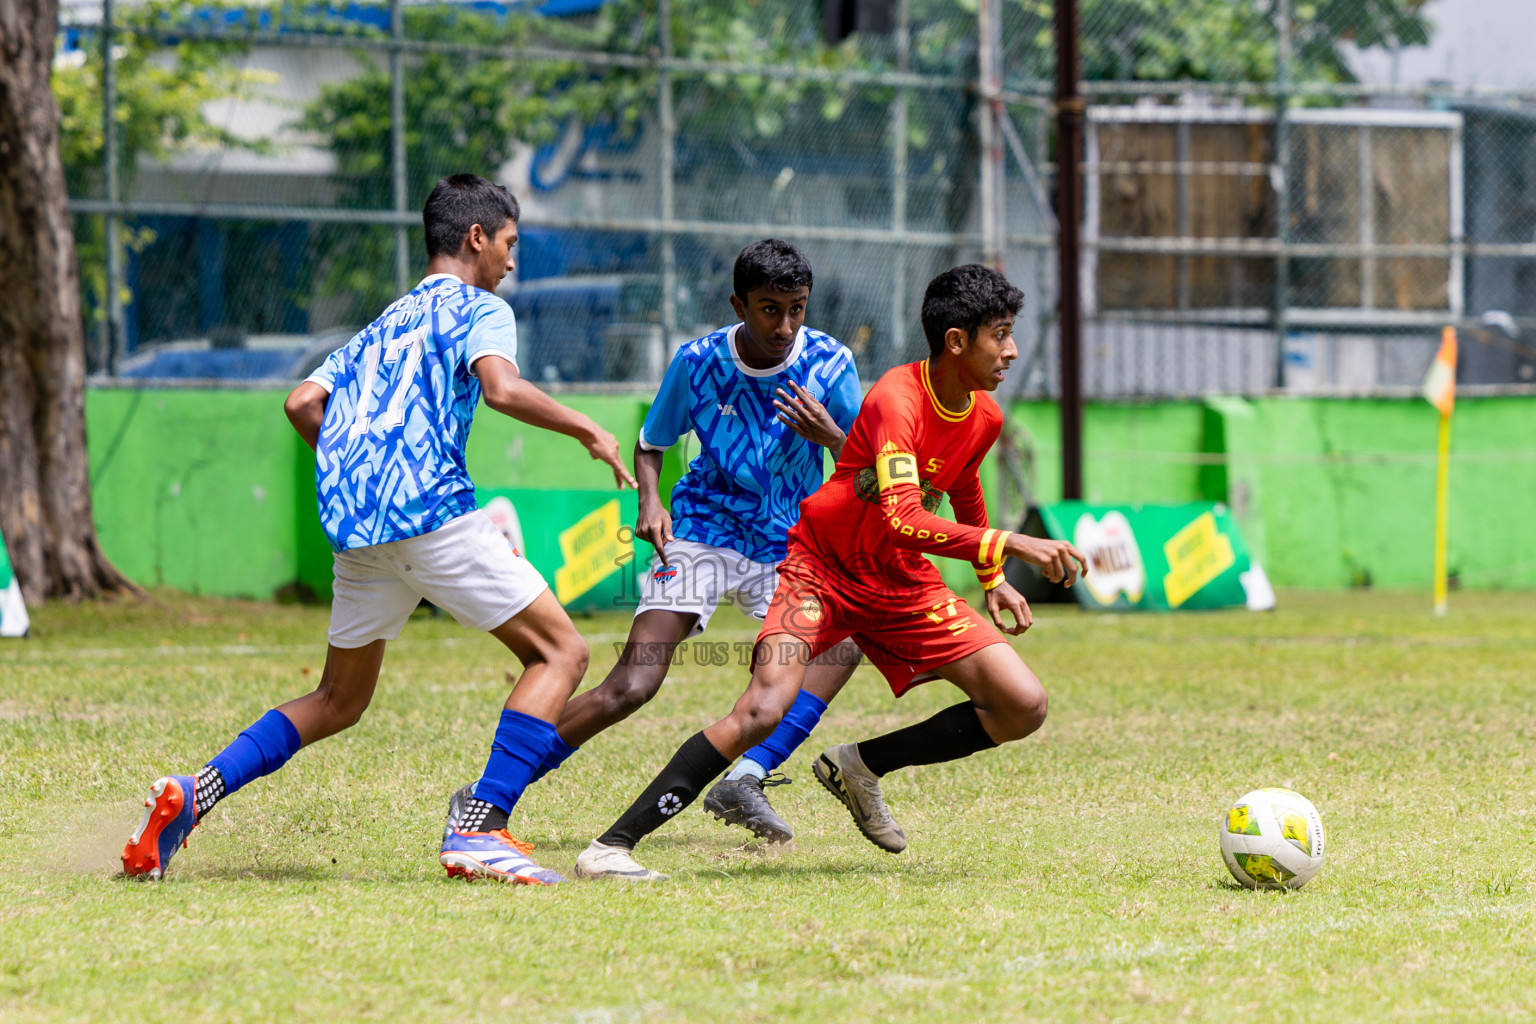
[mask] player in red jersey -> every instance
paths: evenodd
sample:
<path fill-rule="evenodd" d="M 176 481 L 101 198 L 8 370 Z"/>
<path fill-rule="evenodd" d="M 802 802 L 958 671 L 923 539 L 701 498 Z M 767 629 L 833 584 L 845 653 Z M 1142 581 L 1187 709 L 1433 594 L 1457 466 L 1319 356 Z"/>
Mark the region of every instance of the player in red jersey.
<path fill-rule="evenodd" d="M 944 677 L 969 698 L 918 724 L 861 743 L 833 746 L 812 766 L 818 780 L 846 805 L 864 836 L 894 854 L 907 844 L 880 795 L 879 777 L 899 768 L 954 760 L 1033 733 L 1046 718 L 1046 692 L 1004 637 L 1027 630 L 1033 619 L 1025 600 L 1003 579 L 1002 559 L 1011 556 L 1041 567 L 1048 579 L 1070 585 L 1088 565 L 1071 544 L 989 528 L 977 471 L 1000 431 L 1004 414 L 990 395 L 1017 354 L 1011 331 L 1024 297 L 998 271 L 969 264 L 942 273 L 928 285 L 921 312 L 930 359 L 890 369 L 868 393 L 830 480 L 802 503 L 800 520 L 790 531 L 780 580 L 758 640 L 751 681 L 729 716 L 690 738 L 623 816 L 577 859 L 576 874 L 582 877 L 660 878 L 631 857 L 637 842 L 685 807 L 742 752 L 769 735 L 796 697 L 810 661 L 850 635 L 899 696 L 918 683 Z M 988 622 L 947 587 L 924 553 L 970 560 L 985 591 Z M 933 514 L 945 493 L 951 498 L 955 522 Z"/>

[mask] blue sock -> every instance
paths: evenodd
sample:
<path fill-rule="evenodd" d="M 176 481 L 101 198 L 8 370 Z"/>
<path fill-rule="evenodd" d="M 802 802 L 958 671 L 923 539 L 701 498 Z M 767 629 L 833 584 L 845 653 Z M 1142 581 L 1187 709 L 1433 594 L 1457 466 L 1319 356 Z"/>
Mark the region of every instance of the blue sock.
<path fill-rule="evenodd" d="M 543 764 L 551 745 L 558 737 L 552 724 L 521 712 L 503 709 L 484 773 L 474 788 L 474 796 L 506 812 L 510 812 L 538 769 Z"/>
<path fill-rule="evenodd" d="M 744 754 L 742 760 L 754 762 L 770 772 L 784 762 L 807 738 L 827 709 L 827 703 L 808 691 L 801 689 L 794 703 L 770 737 Z"/>
<path fill-rule="evenodd" d="M 556 770 L 579 749 L 568 744 L 556 734 L 553 742 L 542 763 L 530 781 L 530 784 L 538 781 L 552 771 Z"/>
<path fill-rule="evenodd" d="M 222 775 L 225 797 L 256 779 L 268 775 L 282 767 L 301 747 L 300 735 L 292 722 L 280 711 L 274 709 L 268 711 L 208 763 Z"/>

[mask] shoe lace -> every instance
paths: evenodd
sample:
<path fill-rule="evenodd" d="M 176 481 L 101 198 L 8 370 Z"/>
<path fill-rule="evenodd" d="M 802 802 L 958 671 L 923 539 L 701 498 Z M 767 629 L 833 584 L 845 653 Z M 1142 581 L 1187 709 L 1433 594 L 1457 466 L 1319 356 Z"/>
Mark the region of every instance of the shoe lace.
<path fill-rule="evenodd" d="M 514 837 L 505 829 L 493 830 L 490 835 L 509 844 L 522 854 L 526 856 L 534 850 L 535 846 L 532 842 L 524 841 Z"/>
<path fill-rule="evenodd" d="M 793 784 L 793 780 L 786 775 L 780 772 L 771 772 L 761 780 L 761 786 L 764 788 Z"/>

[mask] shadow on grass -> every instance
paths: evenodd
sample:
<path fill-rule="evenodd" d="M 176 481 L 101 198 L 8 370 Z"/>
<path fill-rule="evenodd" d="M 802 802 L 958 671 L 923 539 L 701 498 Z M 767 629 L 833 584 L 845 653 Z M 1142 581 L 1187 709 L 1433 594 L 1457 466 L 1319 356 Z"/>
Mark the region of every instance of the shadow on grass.
<path fill-rule="evenodd" d="M 172 882 L 240 882 L 255 881 L 281 883 L 320 881 L 330 882 L 364 880 L 359 876 L 333 868 L 293 864 L 278 864 L 253 867 L 248 865 L 222 867 L 215 865 L 204 865 L 173 868 L 166 880 Z M 125 884 L 155 884 L 146 879 L 128 877 L 120 873 L 114 877 Z"/>
<path fill-rule="evenodd" d="M 1207 885 L 1209 889 L 1236 894 L 1251 893 L 1256 894 L 1256 898 L 1262 898 L 1262 894 L 1277 893 L 1283 896 L 1297 893 L 1298 889 L 1288 888 L 1273 888 L 1251 889 L 1232 879 L 1222 879 Z"/>
<path fill-rule="evenodd" d="M 820 877 L 833 878 L 885 878 L 895 875 L 920 873 L 896 863 L 885 866 L 862 863 L 819 862 L 814 864 L 774 862 L 754 863 L 734 862 L 720 867 L 702 867 L 685 870 L 675 868 L 670 872 L 672 880 L 677 882 L 690 881 L 705 882 L 723 877 L 732 881 L 765 880 Z M 918 869 L 925 881 L 961 878 L 962 873 Z"/>

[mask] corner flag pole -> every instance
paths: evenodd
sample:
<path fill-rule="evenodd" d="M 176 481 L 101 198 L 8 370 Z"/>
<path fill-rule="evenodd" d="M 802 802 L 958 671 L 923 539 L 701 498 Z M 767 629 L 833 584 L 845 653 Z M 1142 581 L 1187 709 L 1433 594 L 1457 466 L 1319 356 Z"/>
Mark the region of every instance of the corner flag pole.
<path fill-rule="evenodd" d="M 1443 617 L 1447 614 L 1447 580 L 1446 555 L 1448 468 L 1449 441 L 1451 416 L 1449 412 L 1441 412 L 1439 420 L 1438 468 L 1437 472 L 1434 571 L 1434 599 L 1436 616 Z"/>
<path fill-rule="evenodd" d="M 1423 386 L 1424 397 L 1439 410 L 1439 433 L 1435 509 L 1434 563 L 1433 585 L 1435 614 L 1443 618 L 1447 613 L 1447 576 L 1446 555 L 1447 539 L 1449 443 L 1451 418 L 1454 408 L 1457 349 L 1457 336 L 1454 327 L 1443 328 L 1441 345 L 1431 365 Z"/>

